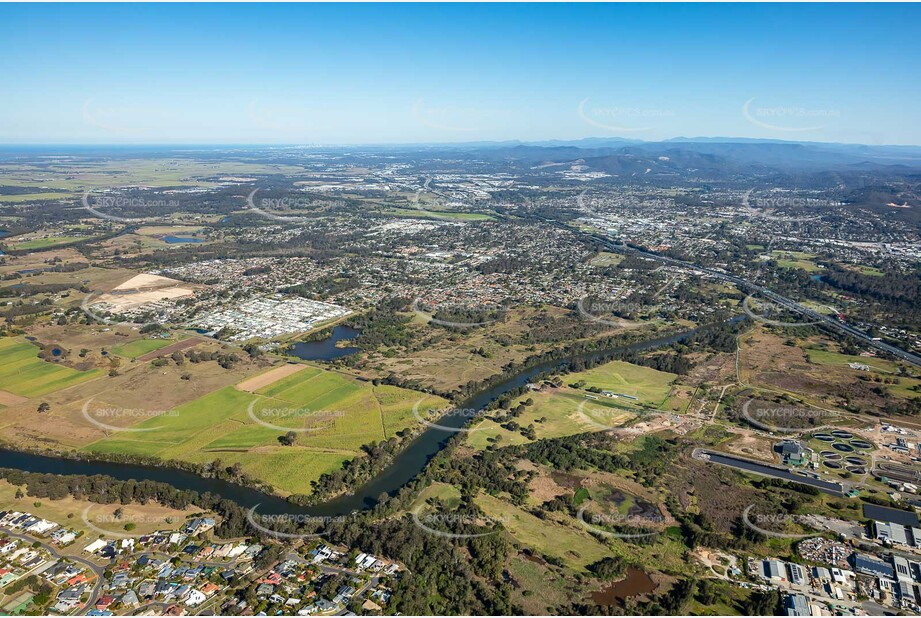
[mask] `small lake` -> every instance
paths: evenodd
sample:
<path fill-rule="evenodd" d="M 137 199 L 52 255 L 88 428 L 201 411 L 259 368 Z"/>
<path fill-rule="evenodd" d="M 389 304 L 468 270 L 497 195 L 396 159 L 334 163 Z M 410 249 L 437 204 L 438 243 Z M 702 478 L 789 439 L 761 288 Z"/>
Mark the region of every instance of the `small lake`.
<path fill-rule="evenodd" d="M 167 483 L 177 488 L 217 494 L 248 508 L 259 505 L 259 513 L 301 513 L 313 516 L 341 516 L 375 507 L 382 495 L 393 495 L 420 473 L 431 459 L 443 448 L 455 433 L 429 426 L 396 455 L 390 464 L 352 494 L 347 494 L 310 507 L 300 508 L 276 496 L 216 479 L 207 478 L 172 468 L 92 461 L 79 461 L 0 449 L 0 467 L 45 473 L 90 475 L 102 474 L 121 479 L 149 480 Z M 567 359 L 557 359 L 532 366 L 509 378 L 468 398 L 458 408 L 482 409 L 491 401 L 514 389 L 524 386 L 539 374 L 559 368 Z M 302 344 L 302 353 L 311 355 L 311 360 L 322 360 L 321 350 L 326 349 L 328 357 L 336 358 L 347 355 L 350 348 L 336 348 L 334 342 L 356 338 L 360 331 L 340 325 L 327 340 Z M 698 330 L 692 330 L 638 342 L 609 350 L 581 354 L 569 358 L 586 359 L 599 358 L 613 352 L 640 351 L 671 344 L 686 339 Z M 447 414 L 438 421 L 442 427 L 460 428 L 470 420 L 466 414 Z M 746 316 L 739 316 L 729 322 L 741 321 Z M 805 477 L 796 477 L 803 482 L 809 482 Z"/>
<path fill-rule="evenodd" d="M 169 244 L 197 243 L 202 243 L 206 240 L 202 238 L 193 237 L 163 236 L 162 240 Z"/>
<path fill-rule="evenodd" d="M 591 594 L 592 600 L 599 605 L 615 605 L 627 598 L 653 592 L 658 586 L 646 572 L 632 566 L 627 568 L 627 573 L 624 579 L 613 583 Z"/>
<path fill-rule="evenodd" d="M 359 351 L 357 347 L 340 347 L 336 344 L 341 341 L 350 341 L 360 336 L 360 331 L 347 326 L 340 325 L 333 328 L 331 336 L 324 340 L 307 342 L 295 342 L 288 353 L 303 360 L 319 360 L 328 361 L 348 356 Z"/>

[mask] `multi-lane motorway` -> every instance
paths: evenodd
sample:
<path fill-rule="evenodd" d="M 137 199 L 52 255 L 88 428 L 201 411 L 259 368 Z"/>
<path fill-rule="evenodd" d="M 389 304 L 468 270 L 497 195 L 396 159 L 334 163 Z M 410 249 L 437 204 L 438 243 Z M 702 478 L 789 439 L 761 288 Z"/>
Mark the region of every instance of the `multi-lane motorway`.
<path fill-rule="evenodd" d="M 757 294 L 790 311 L 803 316 L 810 321 L 858 339 L 870 346 L 917 366 L 921 367 L 921 357 L 915 354 L 873 338 L 864 332 L 833 317 L 821 314 L 805 307 L 794 301 L 755 283 L 751 282 L 740 277 L 717 270 L 699 266 L 688 262 L 615 243 L 605 236 L 573 229 L 558 222 L 542 218 L 546 222 L 555 224 L 568 230 L 583 234 L 601 243 L 614 252 L 638 255 L 683 268 L 733 284 L 750 294 Z"/>

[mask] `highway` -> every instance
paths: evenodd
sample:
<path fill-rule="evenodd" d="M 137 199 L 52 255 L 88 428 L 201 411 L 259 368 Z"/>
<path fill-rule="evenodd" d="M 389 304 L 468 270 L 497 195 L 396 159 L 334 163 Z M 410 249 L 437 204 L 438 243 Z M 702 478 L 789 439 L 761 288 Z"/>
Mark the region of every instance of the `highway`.
<path fill-rule="evenodd" d="M 870 346 L 921 368 L 921 356 L 912 353 L 884 342 L 875 340 L 864 332 L 837 319 L 818 313 L 764 287 L 737 276 L 717 270 L 699 266 L 692 263 L 626 246 L 612 241 L 603 235 L 579 231 L 553 220 L 536 217 L 545 222 L 550 223 L 567 230 L 587 236 L 601 243 L 610 250 L 624 254 L 633 254 L 687 269 L 730 283 L 751 294 L 759 294 L 785 309 L 806 317 L 809 321 L 818 323 L 830 329 L 855 338 Z"/>

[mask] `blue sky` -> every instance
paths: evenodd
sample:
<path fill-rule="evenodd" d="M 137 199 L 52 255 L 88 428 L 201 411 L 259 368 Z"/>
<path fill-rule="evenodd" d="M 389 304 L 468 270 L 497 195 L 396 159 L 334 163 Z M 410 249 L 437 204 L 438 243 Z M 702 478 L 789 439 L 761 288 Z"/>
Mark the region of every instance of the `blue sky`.
<path fill-rule="evenodd" d="M 884 144 L 921 144 L 921 37 L 917 36 L 921 5 L 830 5 L 559 5 L 541 4 L 487 5 L 96 4 L 92 5 L 2 4 L 0 8 L 0 56 L 5 60 L 0 79 L 0 143 L 268 143 L 335 144 L 567 139 L 616 136 L 648 140 L 680 136 L 723 136 Z"/>

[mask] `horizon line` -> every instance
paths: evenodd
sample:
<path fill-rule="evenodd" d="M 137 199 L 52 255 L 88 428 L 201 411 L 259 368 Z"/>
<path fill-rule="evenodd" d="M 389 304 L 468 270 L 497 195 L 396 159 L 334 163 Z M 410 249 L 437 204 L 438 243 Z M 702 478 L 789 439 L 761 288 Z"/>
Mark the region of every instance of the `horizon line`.
<path fill-rule="evenodd" d="M 236 142 L 232 141 L 204 142 L 76 142 L 0 142 L 0 148 L 71 147 L 273 147 L 310 149 L 372 147 L 440 147 L 521 145 L 539 147 L 553 147 L 546 144 L 558 143 L 575 147 L 575 143 L 593 141 L 621 142 L 625 145 L 633 144 L 690 143 L 705 141 L 720 143 L 741 142 L 748 143 L 803 144 L 819 145 L 860 146 L 871 148 L 919 148 L 921 144 L 870 144 L 858 142 L 817 141 L 809 140 L 787 140 L 771 138 L 716 136 L 677 136 L 655 140 L 647 140 L 617 136 L 605 137 L 592 136 L 583 138 L 564 139 L 556 138 L 529 140 L 516 139 L 498 140 L 441 141 L 423 142 L 352 142 L 330 143 L 280 142 Z"/>

